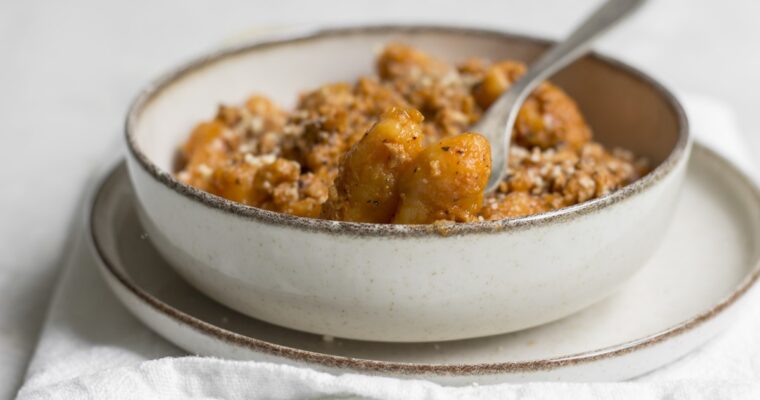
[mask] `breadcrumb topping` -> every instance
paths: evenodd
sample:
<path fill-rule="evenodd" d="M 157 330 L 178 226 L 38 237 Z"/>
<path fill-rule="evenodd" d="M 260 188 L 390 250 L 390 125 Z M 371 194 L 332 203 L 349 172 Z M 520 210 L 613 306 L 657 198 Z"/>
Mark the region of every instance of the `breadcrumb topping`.
<path fill-rule="evenodd" d="M 274 211 L 315 218 L 340 218 L 322 211 L 323 206 L 335 191 L 334 182 L 340 173 L 342 160 L 389 109 L 417 109 L 421 115 L 419 133 L 412 138 L 425 147 L 467 131 L 499 95 L 526 71 L 525 65 L 515 61 L 490 62 L 480 59 L 468 59 L 457 65 L 451 65 L 409 46 L 393 43 L 381 48 L 376 59 L 376 75 L 362 77 L 353 83 L 331 83 L 301 94 L 294 110 L 285 111 L 265 96 L 253 95 L 240 105 L 220 105 L 213 120 L 200 123 L 179 150 L 183 165 L 175 173 L 180 181 L 231 200 Z M 507 177 L 495 194 L 485 198 L 479 211 L 463 219 L 456 211 L 457 196 L 440 220 L 456 222 L 494 220 L 538 213 L 572 205 L 608 194 L 641 177 L 648 170 L 646 162 L 624 149 L 608 149 L 593 140 L 592 132 L 574 101 L 558 87 L 546 81 L 538 87 L 521 108 L 514 128 Z M 405 143 L 385 143 L 387 153 L 393 156 L 389 168 L 400 175 L 404 165 L 415 165 L 404 150 L 408 148 Z M 443 170 L 439 159 L 432 159 L 424 169 L 431 175 L 418 181 L 425 185 L 454 167 Z"/>

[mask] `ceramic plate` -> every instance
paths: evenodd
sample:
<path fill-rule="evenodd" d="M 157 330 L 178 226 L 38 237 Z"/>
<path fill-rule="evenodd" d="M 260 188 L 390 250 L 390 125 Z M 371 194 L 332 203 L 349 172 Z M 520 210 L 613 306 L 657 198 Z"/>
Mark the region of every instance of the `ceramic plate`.
<path fill-rule="evenodd" d="M 754 185 L 725 160 L 702 147 L 696 145 L 673 223 L 664 241 L 650 262 L 617 294 L 581 312 L 551 324 L 511 334 L 450 342 L 405 344 L 355 341 L 324 337 L 278 327 L 245 316 L 216 303 L 185 283 L 158 254 L 136 218 L 133 193 L 123 165 L 116 168 L 105 180 L 95 198 L 91 216 L 92 244 L 107 283 L 127 308 L 154 331 L 192 353 L 236 359 L 259 360 L 305 366 L 332 373 L 356 372 L 396 377 L 428 379 L 446 384 L 488 383 L 509 381 L 548 380 L 576 381 L 625 379 L 641 375 L 676 359 L 710 339 L 735 317 L 747 292 L 757 280 L 760 243 L 760 197 Z"/>

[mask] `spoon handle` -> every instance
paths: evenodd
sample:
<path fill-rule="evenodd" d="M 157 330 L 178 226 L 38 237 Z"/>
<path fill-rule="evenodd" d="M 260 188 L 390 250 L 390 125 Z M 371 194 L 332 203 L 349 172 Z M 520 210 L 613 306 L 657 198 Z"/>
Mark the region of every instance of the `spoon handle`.
<path fill-rule="evenodd" d="M 634 10 L 646 0 L 609 0 L 598 9 L 582 24 L 574 30 L 566 40 L 557 44 L 531 64 L 530 68 L 524 76 L 517 84 L 525 91 L 531 91 L 540 83 L 558 71 L 588 52 L 594 39 L 613 26 L 630 12 Z"/>
<path fill-rule="evenodd" d="M 594 39 L 613 26 L 647 0 L 608 0 L 571 33 L 565 40 L 557 44 L 530 65 L 526 73 L 495 101 L 482 118 L 483 124 L 478 124 L 480 131 L 486 134 L 498 134 L 498 137 L 487 137 L 492 144 L 492 155 L 493 165 L 486 192 L 489 193 L 495 190 L 506 175 L 509 142 L 511 138 L 512 129 L 521 105 L 530 93 L 542 82 L 558 71 L 588 52 Z"/>

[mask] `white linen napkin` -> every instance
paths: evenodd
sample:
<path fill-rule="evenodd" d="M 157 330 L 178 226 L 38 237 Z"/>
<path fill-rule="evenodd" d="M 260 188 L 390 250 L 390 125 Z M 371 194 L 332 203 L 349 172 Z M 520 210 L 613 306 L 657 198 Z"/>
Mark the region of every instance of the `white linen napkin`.
<path fill-rule="evenodd" d="M 68 258 L 66 268 L 54 294 L 42 334 L 18 397 L 23 400 L 52 399 L 278 399 L 314 398 L 437 399 L 462 398 L 545 399 L 556 398 L 591 399 L 760 399 L 760 306 L 747 306 L 745 316 L 725 333 L 683 359 L 633 381 L 614 383 L 548 383 L 508 384 L 451 388 L 428 382 L 347 374 L 336 376 L 307 369 L 261 362 L 230 361 L 204 357 L 190 356 L 152 332 L 133 317 L 109 291 L 100 277 L 85 241 L 84 223 L 72 233 L 79 238 Z M 695 133 L 700 140 L 732 159 L 752 174 L 757 176 L 737 128 L 731 110 L 721 103 L 709 98 L 691 95 L 682 96 Z M 760 305 L 760 292 L 755 289 L 749 304 Z"/>

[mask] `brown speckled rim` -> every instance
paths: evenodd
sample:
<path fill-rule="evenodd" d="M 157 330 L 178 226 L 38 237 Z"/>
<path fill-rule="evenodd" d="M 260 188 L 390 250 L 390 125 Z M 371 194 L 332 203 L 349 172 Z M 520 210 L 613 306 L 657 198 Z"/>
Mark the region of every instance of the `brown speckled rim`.
<path fill-rule="evenodd" d="M 140 92 L 128 111 L 125 128 L 127 146 L 130 153 L 141 167 L 154 179 L 177 193 L 211 208 L 267 224 L 304 230 L 338 234 L 390 237 L 456 235 L 478 233 L 494 233 L 562 222 L 597 211 L 626 199 L 654 185 L 665 177 L 681 162 L 685 162 L 689 154 L 690 138 L 688 123 L 684 110 L 674 95 L 659 83 L 644 73 L 620 61 L 593 52 L 588 56 L 626 73 L 648 86 L 665 99 L 678 121 L 679 137 L 672 151 L 665 160 L 647 175 L 615 192 L 590 201 L 552 211 L 523 217 L 500 220 L 446 225 L 443 229 L 435 225 L 404 225 L 361 223 L 324 220 L 293 216 L 252 207 L 216 196 L 180 182 L 168 171 L 164 171 L 152 162 L 141 150 L 135 137 L 136 124 L 144 109 L 167 88 L 179 82 L 191 73 L 226 58 L 263 49 L 331 37 L 349 36 L 359 34 L 389 32 L 406 34 L 424 32 L 442 33 L 500 38 L 506 40 L 527 41 L 545 45 L 553 42 L 547 40 L 497 31 L 462 27 L 419 25 L 381 25 L 312 30 L 271 39 L 258 40 L 203 56 L 180 67 L 163 76 Z"/>
<path fill-rule="evenodd" d="M 273 343 L 232 332 L 194 317 L 163 302 L 137 285 L 116 266 L 120 263 L 117 254 L 109 254 L 101 245 L 97 235 L 94 215 L 106 184 L 124 164 L 120 164 L 106 176 L 92 198 L 88 224 L 90 231 L 90 240 L 104 272 L 110 274 L 130 293 L 159 313 L 202 334 L 231 345 L 243 347 L 253 351 L 309 364 L 361 372 L 408 375 L 467 376 L 544 371 L 618 357 L 647 348 L 680 336 L 715 318 L 737 302 L 754 286 L 760 277 L 760 261 L 756 258 L 750 271 L 734 290 L 712 307 L 684 321 L 657 333 L 617 345 L 599 349 L 555 358 L 513 362 L 468 364 L 437 364 L 390 362 L 339 356 L 303 350 Z M 760 205 L 760 189 L 730 162 L 703 146 L 697 144 L 695 151 L 704 154 L 707 160 L 717 163 L 721 169 L 730 171 L 750 191 L 755 203 Z"/>

